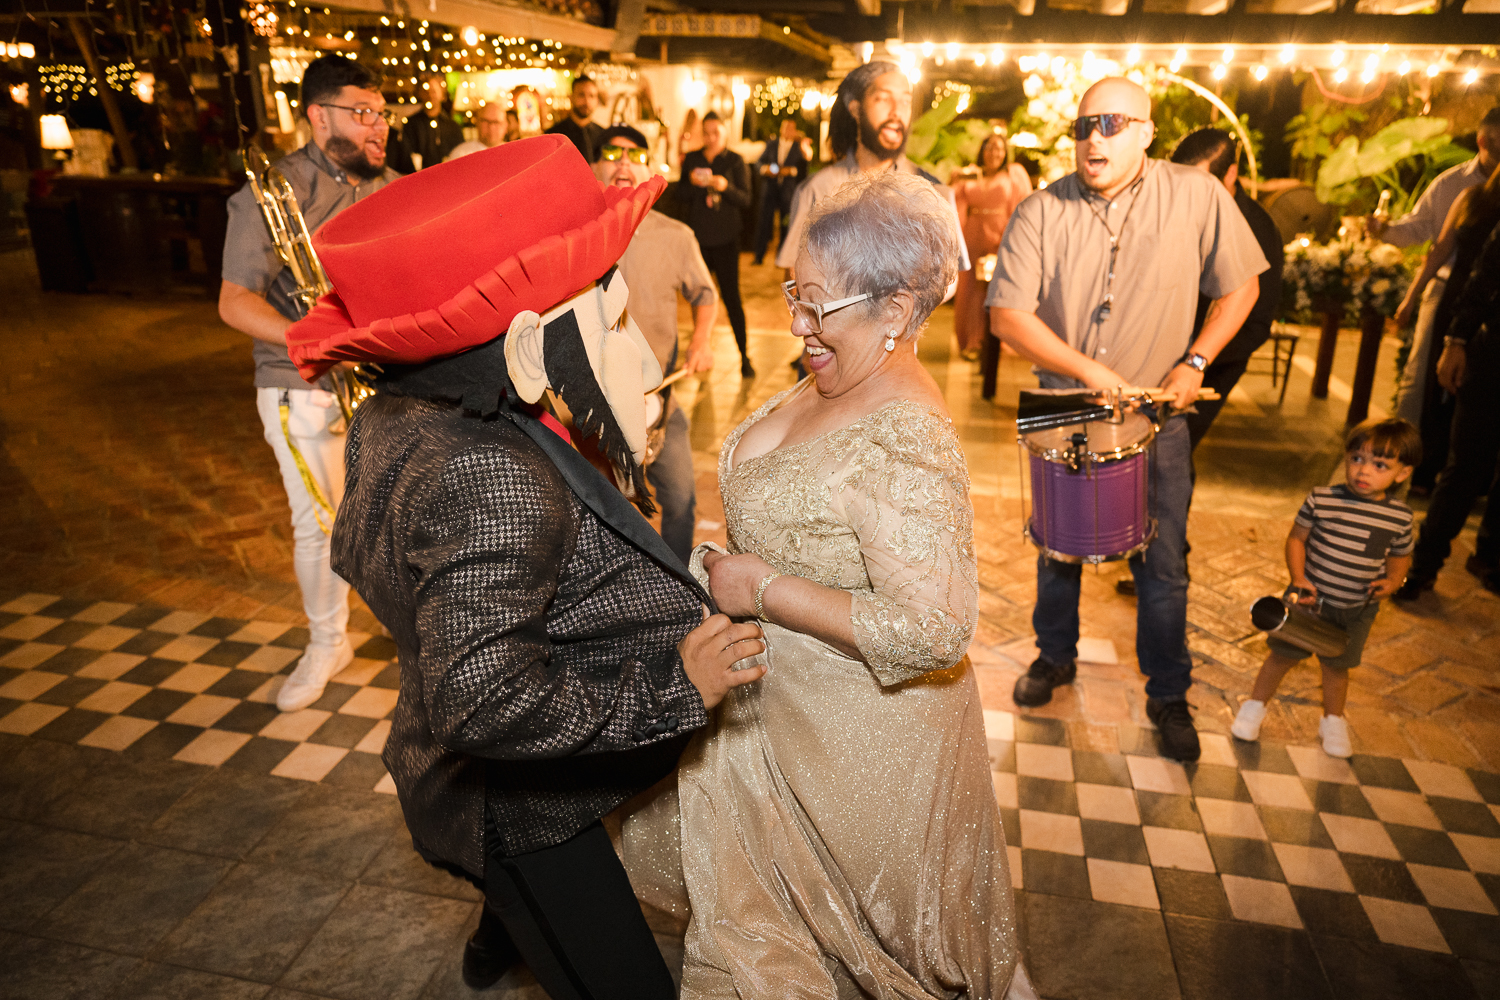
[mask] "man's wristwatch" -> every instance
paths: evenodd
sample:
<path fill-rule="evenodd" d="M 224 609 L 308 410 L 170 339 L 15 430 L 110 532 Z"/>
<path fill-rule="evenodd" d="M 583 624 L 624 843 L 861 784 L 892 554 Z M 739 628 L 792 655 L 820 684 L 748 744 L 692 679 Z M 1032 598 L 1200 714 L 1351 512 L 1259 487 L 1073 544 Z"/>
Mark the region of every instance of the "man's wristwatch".
<path fill-rule="evenodd" d="M 1209 363 L 1207 358 L 1198 353 L 1194 352 L 1189 354 L 1181 363 L 1187 365 L 1200 373 L 1204 372 Z"/>
<path fill-rule="evenodd" d="M 1444 348 L 1459 347 L 1457 348 L 1466 349 L 1467 343 L 1466 339 L 1452 336 L 1444 336 Z"/>

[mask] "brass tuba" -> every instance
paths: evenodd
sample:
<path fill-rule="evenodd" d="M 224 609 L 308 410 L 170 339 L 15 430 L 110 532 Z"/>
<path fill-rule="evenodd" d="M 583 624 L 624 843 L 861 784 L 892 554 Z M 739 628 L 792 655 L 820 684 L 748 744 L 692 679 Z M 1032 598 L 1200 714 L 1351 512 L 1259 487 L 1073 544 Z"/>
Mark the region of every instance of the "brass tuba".
<path fill-rule="evenodd" d="M 283 174 L 271 164 L 261 149 L 248 144 L 242 151 L 245 173 L 278 256 L 291 273 L 296 286 L 291 293 L 301 316 L 305 316 L 320 297 L 331 291 L 332 287 L 311 240 L 311 236 L 291 186 Z M 338 366 L 330 372 L 335 394 L 347 425 L 357 407 L 374 392 L 367 374 L 357 366 L 351 371 Z"/>

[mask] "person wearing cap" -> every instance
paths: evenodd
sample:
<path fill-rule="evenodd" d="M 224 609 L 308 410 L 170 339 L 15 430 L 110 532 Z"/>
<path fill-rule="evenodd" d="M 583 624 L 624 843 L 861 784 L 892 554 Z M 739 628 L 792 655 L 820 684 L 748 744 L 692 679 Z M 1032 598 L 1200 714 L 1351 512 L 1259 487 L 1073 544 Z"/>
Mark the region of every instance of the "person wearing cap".
<path fill-rule="evenodd" d="M 1258 275 L 1269 267 L 1252 231 L 1226 188 L 1206 171 L 1146 157 L 1155 134 L 1149 97 L 1142 87 L 1121 77 L 1096 82 L 1082 97 L 1072 133 L 1076 144 L 1077 171 L 1022 200 L 1004 233 L 987 299 L 994 333 L 1034 364 L 1043 388 L 1162 387 L 1149 468 L 1155 538 L 1129 562 L 1137 590 L 1136 656 L 1146 680 L 1147 716 L 1158 729 L 1164 757 L 1196 761 L 1202 752 L 1187 700 L 1193 663 L 1187 647 L 1187 518 L 1192 492 L 1191 441 L 1185 413 L 1195 401 L 1206 369 L 1242 326 L 1259 296 Z M 1040 654 L 1014 686 L 1017 705 L 1038 706 L 1075 679 L 1082 566 L 1042 556 L 1037 561 L 1037 601 L 1032 615 Z M 1193 335 L 1200 292 L 1211 300 L 1201 330 Z"/>
<path fill-rule="evenodd" d="M 618 264 L 630 290 L 627 309 L 653 351 L 662 371 L 669 376 L 676 370 L 678 357 L 677 300 L 679 293 L 692 309 L 693 329 L 682 368 L 691 374 L 711 370 L 714 360 L 710 339 L 717 304 L 713 282 L 690 227 L 653 211 L 642 220 Z M 677 405 L 669 386 L 648 400 L 648 424 L 655 427 L 665 415 L 665 436 L 659 452 L 647 467 L 647 477 L 661 511 L 661 534 L 673 552 L 686 562 L 692 549 L 695 523 L 695 484 L 687 412 Z M 603 131 L 599 157 L 592 166 L 601 186 L 631 189 L 648 182 L 652 176 L 649 146 L 643 134 L 630 126 L 620 125 Z"/>
<path fill-rule="evenodd" d="M 339 432 L 342 416 L 327 378 L 306 381 L 288 357 L 286 331 L 302 312 L 294 293 L 298 284 L 280 258 L 249 184 L 230 197 L 218 313 L 226 324 L 252 338 L 256 404 L 266 440 L 275 455 L 291 512 L 293 568 L 310 634 L 303 655 L 276 692 L 276 705 L 284 713 L 306 709 L 323 695 L 327 682 L 351 663 L 355 654 L 348 637 L 348 584 L 331 569 L 329 532 L 344 486 L 344 439 Z M 275 165 L 288 182 L 311 232 L 399 177 L 385 157 L 390 127 L 378 81 L 367 67 L 336 54 L 312 61 L 302 79 L 302 109 L 311 128 L 311 141 Z"/>
<path fill-rule="evenodd" d="M 640 464 L 646 447 L 645 392 L 661 382 L 661 366 L 626 311 L 628 288 L 616 264 L 665 182 L 601 189 L 581 156 L 564 136 L 542 136 L 507 144 L 424 170 L 324 227 L 314 240 L 335 289 L 287 333 L 292 359 L 312 379 L 342 360 L 378 365 L 377 393 L 359 408 L 348 432 L 346 497 L 333 531 L 334 564 L 393 635 L 400 665 L 399 696 L 383 756 L 419 854 L 483 888 L 486 906 L 462 961 L 466 984 L 485 989 L 523 959 L 553 1000 L 674 997 L 674 985 L 600 818 L 671 771 L 686 741 L 731 688 L 760 678 L 763 667 L 731 668 L 764 650 L 758 626 L 710 613 L 714 602 L 625 496 L 650 509 Z M 607 479 L 572 442 L 590 442 L 613 475 Z M 571 412 L 571 433 L 551 410 Z"/>

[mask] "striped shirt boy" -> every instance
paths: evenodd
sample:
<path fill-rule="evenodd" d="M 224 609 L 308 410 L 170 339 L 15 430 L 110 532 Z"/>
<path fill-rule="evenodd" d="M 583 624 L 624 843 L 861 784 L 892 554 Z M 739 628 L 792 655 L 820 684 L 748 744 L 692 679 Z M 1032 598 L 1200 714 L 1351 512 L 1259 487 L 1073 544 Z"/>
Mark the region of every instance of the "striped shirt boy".
<path fill-rule="evenodd" d="M 1412 510 L 1403 503 L 1389 498 L 1374 500 L 1361 497 L 1343 484 L 1313 489 L 1296 515 L 1296 524 L 1311 530 L 1306 543 L 1305 575 L 1328 605 L 1344 608 L 1358 607 L 1366 602 L 1370 584 L 1385 576 L 1387 557 L 1409 555 L 1414 547 Z"/>

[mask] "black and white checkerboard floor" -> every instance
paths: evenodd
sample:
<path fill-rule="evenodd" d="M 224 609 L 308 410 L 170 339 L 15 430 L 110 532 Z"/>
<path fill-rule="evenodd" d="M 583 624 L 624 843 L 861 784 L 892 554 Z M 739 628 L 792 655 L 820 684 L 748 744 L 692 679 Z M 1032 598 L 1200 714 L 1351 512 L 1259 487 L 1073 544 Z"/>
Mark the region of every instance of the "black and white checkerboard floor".
<path fill-rule="evenodd" d="M 1313 747 L 1244 743 L 1205 733 L 1203 760 L 1185 767 L 1156 756 L 1153 734 L 1121 725 L 1119 755 L 1072 748 L 1064 723 L 986 711 L 995 785 L 1017 889 L 1172 914 L 1238 921 L 1500 963 L 1500 775 L 1436 763 L 1371 756 L 1336 761 Z M 224 619 L 151 606 L 85 602 L 29 593 L 0 607 L 0 732 L 112 750 L 143 759 L 170 759 L 378 791 L 394 790 L 379 760 L 398 692 L 393 646 L 386 638 L 355 635 L 356 658 L 315 705 L 298 713 L 277 713 L 274 694 L 307 638 L 304 630 L 270 622 Z"/>
<path fill-rule="evenodd" d="M 146 605 L 84 602 L 28 593 L 0 607 L 0 732 L 121 751 L 133 756 L 253 770 L 274 775 L 393 793 L 394 789 L 380 760 L 399 686 L 391 641 L 351 632 L 357 656 L 328 686 L 320 701 L 297 713 L 279 713 L 274 704 L 276 693 L 307 642 L 307 630 L 280 623 L 221 618 Z"/>

